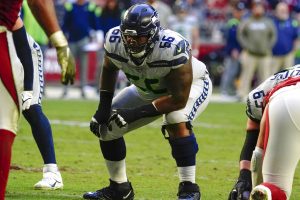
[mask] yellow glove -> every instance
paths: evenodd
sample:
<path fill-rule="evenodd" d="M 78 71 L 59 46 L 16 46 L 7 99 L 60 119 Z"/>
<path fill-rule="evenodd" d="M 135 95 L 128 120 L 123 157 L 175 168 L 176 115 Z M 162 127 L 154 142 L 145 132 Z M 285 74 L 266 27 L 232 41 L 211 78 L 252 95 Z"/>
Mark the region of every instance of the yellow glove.
<path fill-rule="evenodd" d="M 54 33 L 49 37 L 49 38 L 53 46 L 56 48 L 57 54 L 58 63 L 60 64 L 61 68 L 61 82 L 66 85 L 69 83 L 72 84 L 74 83 L 76 69 L 75 66 L 75 61 L 73 56 L 68 45 L 68 43 L 62 31 L 58 31 Z"/>

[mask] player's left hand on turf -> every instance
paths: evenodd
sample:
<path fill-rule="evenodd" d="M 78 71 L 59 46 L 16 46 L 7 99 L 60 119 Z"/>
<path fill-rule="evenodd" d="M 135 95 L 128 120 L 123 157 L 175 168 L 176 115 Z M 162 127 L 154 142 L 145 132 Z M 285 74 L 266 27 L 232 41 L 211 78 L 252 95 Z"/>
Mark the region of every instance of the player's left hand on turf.
<path fill-rule="evenodd" d="M 231 191 L 229 195 L 228 200 L 247 200 L 249 199 L 252 187 L 251 183 L 245 180 L 238 180 Z"/>
<path fill-rule="evenodd" d="M 26 110 L 30 108 L 33 96 L 33 91 L 23 91 L 21 94 L 22 106 L 22 110 Z"/>

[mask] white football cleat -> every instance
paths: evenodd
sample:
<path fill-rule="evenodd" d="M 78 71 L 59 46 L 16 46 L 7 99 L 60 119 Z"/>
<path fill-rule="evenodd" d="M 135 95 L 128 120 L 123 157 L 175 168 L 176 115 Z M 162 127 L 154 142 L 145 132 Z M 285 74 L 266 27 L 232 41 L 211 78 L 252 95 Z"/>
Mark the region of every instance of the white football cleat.
<path fill-rule="evenodd" d="M 34 185 L 35 190 L 36 189 L 43 190 L 50 190 L 63 189 L 63 183 L 61 175 L 57 168 L 56 164 L 54 168 L 54 166 L 49 166 L 49 164 L 48 165 L 43 166 L 43 176 L 42 180 L 41 180 Z M 50 164 L 50 165 L 54 165 L 52 164 Z"/>

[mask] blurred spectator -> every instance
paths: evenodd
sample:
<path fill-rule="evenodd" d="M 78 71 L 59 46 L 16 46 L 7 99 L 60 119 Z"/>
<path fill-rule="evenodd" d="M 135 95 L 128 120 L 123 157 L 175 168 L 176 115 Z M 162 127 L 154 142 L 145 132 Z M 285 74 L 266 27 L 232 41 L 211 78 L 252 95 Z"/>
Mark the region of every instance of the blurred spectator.
<path fill-rule="evenodd" d="M 258 79 L 259 84 L 263 80 L 270 76 L 272 72 L 271 67 L 271 58 L 272 48 L 276 40 L 276 30 L 274 24 L 271 19 L 267 18 L 265 15 L 265 9 L 262 1 L 254 1 L 252 5 L 250 17 L 241 21 L 238 28 L 238 39 L 243 49 L 241 56 L 242 72 L 241 70 L 240 85 L 238 90 L 238 94 L 241 99 L 244 99 L 250 91 L 252 80 L 255 73 L 256 69 L 258 69 Z"/>
<path fill-rule="evenodd" d="M 192 48 L 193 56 L 197 57 L 198 59 L 199 50 L 198 52 L 200 39 L 198 22 L 196 17 L 192 15 L 189 14 L 189 9 L 188 5 L 185 1 L 179 0 L 177 2 L 176 0 L 174 7 L 174 11 L 175 15 L 170 16 L 168 20 L 168 28 L 175 31 L 179 33 L 183 36 L 192 44 Z"/>
<path fill-rule="evenodd" d="M 159 0 L 147 0 L 146 2 L 156 9 L 159 15 L 160 23 L 160 25 L 164 28 L 168 28 L 168 17 L 172 15 L 172 11 L 169 5 Z"/>
<path fill-rule="evenodd" d="M 91 38 L 95 37 L 95 30 L 98 30 L 99 25 L 97 23 L 97 19 L 95 14 L 96 4 L 88 1 L 89 0 L 77 0 L 76 2 L 72 3 L 69 2 L 65 3 L 65 14 L 62 28 L 68 38 L 70 48 L 75 58 L 79 64 L 79 70 L 81 95 L 84 99 L 85 97 L 84 87 L 87 85 L 87 76 L 88 68 L 87 57 L 87 53 L 85 48 L 90 41 L 90 37 Z M 67 94 L 67 88 L 65 86 L 63 96 L 65 97 Z"/>
<path fill-rule="evenodd" d="M 107 0 L 106 3 L 103 8 L 99 18 L 99 30 L 100 28 L 103 32 L 105 36 L 107 32 L 108 32 L 108 30 L 116 26 L 119 26 L 121 22 L 121 13 L 122 13 L 119 7 L 117 0 Z"/>
<path fill-rule="evenodd" d="M 235 81 L 239 73 L 240 69 L 240 57 L 241 47 L 237 39 L 237 29 L 241 19 L 244 14 L 245 9 L 245 5 L 243 2 L 239 2 L 232 6 L 232 18 L 228 20 L 228 22 L 226 28 L 226 44 L 225 48 L 226 56 L 224 62 L 224 71 L 221 78 L 221 86 L 220 84 L 221 94 L 225 97 L 236 95 L 236 92 Z"/>
<path fill-rule="evenodd" d="M 56 15 L 58 22 L 60 26 L 61 28 L 63 24 L 64 14 L 65 16 L 65 10 L 64 5 L 66 1 L 69 1 L 67 0 L 54 0 L 53 3 L 54 1 L 55 12 L 56 10 Z"/>
<path fill-rule="evenodd" d="M 105 35 L 112 28 L 120 25 L 121 21 L 121 16 L 122 12 L 120 8 L 119 4 L 117 0 L 106 0 L 105 5 L 104 3 L 103 8 L 99 17 L 99 29 L 104 32 L 102 33 Z M 104 57 L 104 52 L 102 47 L 98 52 L 98 56 L 100 61 L 97 66 L 97 71 L 95 79 L 96 81 L 96 89 L 98 93 L 99 91 L 99 78 L 100 78 L 102 62 Z"/>
<path fill-rule="evenodd" d="M 138 3 L 145 3 L 149 4 L 156 9 L 159 15 L 160 23 L 160 25 L 164 28 L 169 28 L 167 27 L 168 23 L 168 17 L 172 15 L 172 10 L 169 4 L 167 4 L 163 1 L 159 0 L 131 0 L 131 5 Z"/>
<path fill-rule="evenodd" d="M 275 26 L 277 29 L 277 40 L 273 48 L 272 53 L 273 51 L 272 66 L 272 73 L 274 73 L 280 70 L 280 69 L 289 67 L 294 65 L 295 53 L 295 48 L 297 37 L 298 25 L 297 21 L 294 20 L 290 18 L 288 5 L 284 2 L 281 2 L 277 4 L 275 11 L 274 22 Z"/>

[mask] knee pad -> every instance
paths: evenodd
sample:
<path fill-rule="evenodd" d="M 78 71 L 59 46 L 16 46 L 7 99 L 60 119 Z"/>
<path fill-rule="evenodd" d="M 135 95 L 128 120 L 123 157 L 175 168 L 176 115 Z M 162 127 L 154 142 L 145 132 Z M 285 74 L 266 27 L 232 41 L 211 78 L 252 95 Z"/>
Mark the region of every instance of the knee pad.
<path fill-rule="evenodd" d="M 263 181 L 262 172 L 263 154 L 263 150 L 260 148 L 258 147 L 257 146 L 253 152 L 251 162 L 251 168 L 252 184 L 252 188 L 253 188 L 258 185 L 262 183 Z"/>
<path fill-rule="evenodd" d="M 198 145 L 195 137 L 194 134 L 191 134 L 190 136 L 182 138 L 173 139 L 169 139 L 169 141 L 172 151 L 172 155 L 173 157 L 176 161 L 178 167 L 192 166 L 196 164 L 196 154 L 198 151 Z"/>
<path fill-rule="evenodd" d="M 113 161 L 118 161 L 123 160 L 126 156 L 126 148 L 125 141 L 123 137 L 113 140 L 107 141 L 104 141 L 100 140 L 100 146 L 103 156 L 106 160 Z"/>

